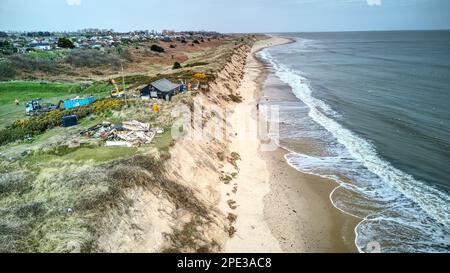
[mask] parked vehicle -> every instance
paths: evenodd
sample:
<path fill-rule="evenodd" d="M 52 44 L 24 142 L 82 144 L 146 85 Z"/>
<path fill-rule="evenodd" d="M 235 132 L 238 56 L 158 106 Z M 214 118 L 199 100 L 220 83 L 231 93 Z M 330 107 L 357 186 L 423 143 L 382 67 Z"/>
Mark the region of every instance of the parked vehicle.
<path fill-rule="evenodd" d="M 30 101 L 26 104 L 26 109 L 25 111 L 26 115 L 31 116 L 35 116 L 58 109 L 58 106 L 55 105 L 50 103 L 46 103 L 40 98 Z"/>
<path fill-rule="evenodd" d="M 46 103 L 40 98 L 30 101 L 26 105 L 26 115 L 31 116 L 37 116 L 54 110 L 61 109 L 74 109 L 79 107 L 88 105 L 96 101 L 96 98 L 92 96 L 84 98 L 79 98 L 64 100 L 60 100 L 57 106 L 51 103 Z"/>

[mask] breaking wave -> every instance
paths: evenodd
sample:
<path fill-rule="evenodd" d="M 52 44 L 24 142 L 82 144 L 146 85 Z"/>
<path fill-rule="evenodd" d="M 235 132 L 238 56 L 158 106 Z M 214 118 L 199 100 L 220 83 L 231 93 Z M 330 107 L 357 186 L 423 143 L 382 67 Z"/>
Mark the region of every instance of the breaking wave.
<path fill-rule="evenodd" d="M 369 251 L 374 242 L 380 245 L 382 252 L 450 252 L 450 197 L 448 193 L 416 179 L 412 176 L 396 168 L 389 162 L 380 157 L 374 145 L 341 125 L 332 118 L 338 115 L 329 105 L 313 96 L 313 91 L 307 79 L 301 75 L 301 71 L 295 71 L 283 64 L 277 62 L 267 50 L 263 50 L 259 55 L 273 67 L 276 76 L 283 82 L 290 86 L 295 96 L 309 108 L 308 116 L 316 123 L 326 130 L 327 134 L 313 133 L 309 135 L 318 135 L 322 138 L 328 138 L 330 156 L 313 156 L 292 152 L 285 156 L 288 163 L 299 171 L 332 179 L 340 184 L 331 194 L 330 199 L 334 206 L 339 210 L 362 219 L 355 230 L 356 234 L 356 245 L 361 253 Z"/>

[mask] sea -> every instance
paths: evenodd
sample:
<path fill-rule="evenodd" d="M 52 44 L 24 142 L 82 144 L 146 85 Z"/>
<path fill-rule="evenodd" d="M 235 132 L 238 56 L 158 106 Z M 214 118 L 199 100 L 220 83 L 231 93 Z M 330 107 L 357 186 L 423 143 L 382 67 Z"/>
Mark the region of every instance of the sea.
<path fill-rule="evenodd" d="M 269 74 L 263 85 L 265 95 L 260 103 L 265 106 L 279 105 L 279 129 L 276 133 L 280 140 L 280 146 L 290 151 L 285 157 L 288 164 L 299 171 L 335 180 L 338 186 L 330 195 L 330 201 L 338 209 L 361 220 L 355 229 L 356 238 L 355 243 L 360 252 L 384 252 L 388 253 L 421 252 L 450 252 L 450 31 L 391 31 L 385 32 L 284 33 L 276 35 L 292 38 L 295 42 L 266 49 L 258 53 L 258 57 L 266 64 Z M 275 94 L 288 94 L 293 98 L 283 95 L 275 97 L 266 94 L 275 90 Z"/>

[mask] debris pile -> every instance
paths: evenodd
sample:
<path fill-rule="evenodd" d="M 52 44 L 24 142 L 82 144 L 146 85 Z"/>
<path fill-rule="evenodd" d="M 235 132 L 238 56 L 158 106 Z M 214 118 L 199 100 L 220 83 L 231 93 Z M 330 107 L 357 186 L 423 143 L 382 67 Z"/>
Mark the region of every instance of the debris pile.
<path fill-rule="evenodd" d="M 108 122 L 104 122 L 81 132 L 80 135 L 90 138 L 106 140 L 106 146 L 115 147 L 136 147 L 147 144 L 151 143 L 154 138 L 156 134 L 160 134 L 164 133 L 164 130 L 160 128 L 151 129 L 149 123 L 143 123 L 136 121 L 128 121 L 123 123 L 120 125 L 115 125 Z"/>

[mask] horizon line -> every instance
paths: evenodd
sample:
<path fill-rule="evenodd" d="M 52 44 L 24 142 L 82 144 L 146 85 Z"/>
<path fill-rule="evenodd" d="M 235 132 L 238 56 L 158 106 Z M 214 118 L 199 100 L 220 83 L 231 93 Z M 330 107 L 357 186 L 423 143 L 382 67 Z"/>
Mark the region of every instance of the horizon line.
<path fill-rule="evenodd" d="M 300 31 L 273 31 L 239 32 L 222 32 L 214 30 L 169 30 L 176 32 L 216 32 L 222 34 L 275 34 L 298 33 L 332 33 L 355 32 L 387 32 L 410 31 L 450 31 L 450 28 L 432 28 L 428 29 L 381 29 L 359 30 L 322 30 Z M 124 31 L 116 31 L 118 30 L 104 28 L 105 29 L 97 28 L 83 28 L 85 29 L 73 30 L 58 30 L 60 31 L 52 30 L 0 30 L 1 32 L 12 33 L 10 32 L 28 33 L 39 32 L 62 33 L 74 33 L 81 32 L 88 29 L 96 29 L 100 30 L 111 31 L 114 33 L 125 33 L 141 31 L 153 31 L 149 29 L 139 29 Z M 163 30 L 153 30 L 160 34 Z"/>

